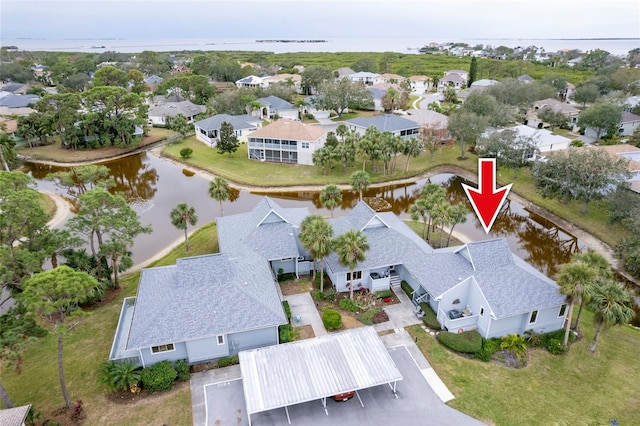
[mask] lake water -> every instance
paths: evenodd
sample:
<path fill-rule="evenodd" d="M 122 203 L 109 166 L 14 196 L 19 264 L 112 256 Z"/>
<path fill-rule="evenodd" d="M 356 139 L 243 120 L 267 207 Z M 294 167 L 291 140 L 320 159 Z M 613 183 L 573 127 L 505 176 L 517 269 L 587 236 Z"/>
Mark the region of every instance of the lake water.
<path fill-rule="evenodd" d="M 206 51 L 265 51 L 277 53 L 296 52 L 379 52 L 418 53 L 416 49 L 432 43 L 463 42 L 473 45 L 481 44 L 487 46 L 527 47 L 533 45 L 545 48 L 549 53 L 563 49 L 578 49 L 584 51 L 595 49 L 602 49 L 616 55 L 625 55 L 632 49 L 640 46 L 640 38 L 629 39 L 442 39 L 426 37 L 422 38 L 397 38 L 391 37 L 369 38 L 343 38 L 317 37 L 328 41 L 323 43 L 257 43 L 255 38 L 205 39 L 201 38 L 191 39 L 35 39 L 28 38 L 18 39 L 3 39 L 1 43 L 5 46 L 17 46 L 20 50 L 41 51 L 60 51 L 93 52 L 115 51 L 127 53 L 141 52 L 145 50 L 166 51 L 201 50 Z"/>
<path fill-rule="evenodd" d="M 174 242 L 183 238 L 183 232 L 171 225 L 168 214 L 181 201 L 195 207 L 199 225 L 211 222 L 219 215 L 219 203 L 208 196 L 208 180 L 165 160 L 145 152 L 106 163 L 117 184 L 114 190 L 123 195 L 140 216 L 142 224 L 153 226 L 153 233 L 138 236 L 132 251 L 135 264 L 143 262 Z M 567 262 L 576 251 L 586 248 L 575 236 L 514 202 L 506 204 L 496 221 L 490 234 L 486 235 L 470 206 L 461 185 L 464 180 L 452 174 L 441 174 L 430 178 L 431 182 L 443 184 L 447 191 L 447 198 L 454 203 L 464 203 L 469 211 L 466 222 L 454 228 L 472 240 L 502 237 L 506 238 L 512 250 L 547 275 L 553 276 L 560 264 Z M 394 213 L 404 219 L 410 219 L 409 209 L 420 194 L 420 189 L 428 180 L 422 179 L 413 184 L 389 185 L 370 189 L 363 195 L 386 200 Z M 306 207 L 313 213 L 329 216 L 330 211 L 322 207 L 317 191 L 282 192 L 268 193 L 283 207 Z M 250 211 L 265 194 L 234 190 L 232 201 L 223 203 L 225 215 Z M 61 169 L 47 165 L 29 164 L 26 168 L 38 182 L 38 187 L 66 196 L 65 192 L 44 178 L 47 174 Z M 358 203 L 358 194 L 344 190 L 342 204 L 333 211 L 336 216 L 344 215 Z"/>

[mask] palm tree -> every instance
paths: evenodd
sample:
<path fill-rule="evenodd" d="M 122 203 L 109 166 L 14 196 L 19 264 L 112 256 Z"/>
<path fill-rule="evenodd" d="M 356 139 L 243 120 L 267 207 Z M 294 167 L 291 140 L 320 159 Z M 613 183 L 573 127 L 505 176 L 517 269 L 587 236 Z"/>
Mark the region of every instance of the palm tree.
<path fill-rule="evenodd" d="M 220 205 L 220 216 L 224 216 L 223 213 L 223 201 L 227 201 L 229 198 L 229 187 L 228 183 L 224 178 L 220 177 L 215 177 L 213 181 L 210 181 L 209 186 L 209 196 L 218 201 Z"/>
<path fill-rule="evenodd" d="M 324 267 L 323 262 L 325 257 L 331 253 L 332 249 L 332 244 L 333 230 L 331 226 L 322 216 L 316 215 L 309 215 L 301 222 L 299 238 L 303 245 L 314 259 L 314 281 L 315 279 L 315 260 L 320 259 L 320 292 L 324 291 L 323 287 Z"/>
<path fill-rule="evenodd" d="M 187 229 L 187 225 L 196 225 L 198 219 L 195 213 L 195 208 L 189 206 L 185 203 L 179 203 L 170 213 L 171 222 L 175 227 L 179 229 L 184 230 L 185 241 L 186 247 L 186 252 L 190 250 Z"/>
<path fill-rule="evenodd" d="M 416 138 L 410 138 L 409 140 L 405 141 L 402 147 L 403 153 L 407 158 L 405 168 L 405 172 L 408 172 L 409 164 L 411 157 L 417 158 L 420 154 L 424 148 L 423 142 Z"/>
<path fill-rule="evenodd" d="M 467 218 L 467 214 L 468 212 L 464 204 L 460 203 L 451 206 L 450 213 L 449 211 L 450 217 L 450 221 L 449 225 L 451 226 L 448 237 L 447 242 L 447 248 L 450 244 L 450 240 L 455 227 L 457 224 L 461 224 L 466 222 Z"/>
<path fill-rule="evenodd" d="M 606 329 L 612 326 L 628 324 L 634 317 L 635 313 L 632 307 L 633 296 L 631 291 L 625 288 L 623 284 L 612 280 L 599 282 L 595 287 L 593 296 L 586 306 L 595 312 L 594 321 L 596 326 L 596 330 L 593 341 L 589 349 L 590 352 L 594 352 L 597 344 L 599 335 L 602 329 Z"/>
<path fill-rule="evenodd" d="M 370 184 L 370 181 L 368 173 L 364 171 L 355 171 L 351 176 L 351 182 L 353 190 L 359 192 L 359 200 L 362 201 L 363 199 L 363 192 L 367 189 Z"/>
<path fill-rule="evenodd" d="M 442 241 L 444 233 L 444 227 L 449 224 L 450 220 L 450 213 L 451 207 L 445 200 L 432 206 L 430 215 L 433 219 L 434 227 L 440 226 L 440 236 L 438 246 L 440 249 L 442 246 Z"/>
<path fill-rule="evenodd" d="M 345 142 L 345 138 L 347 135 L 349 131 L 349 129 L 347 125 L 343 123 L 342 123 L 337 126 L 337 127 L 335 131 L 336 135 L 341 138 L 340 139 L 343 144 Z"/>
<path fill-rule="evenodd" d="M 353 292 L 354 270 L 358 263 L 365 260 L 365 252 L 370 248 L 365 234 L 358 230 L 351 229 L 338 237 L 334 241 L 334 247 L 337 253 L 340 264 L 349 268 L 350 272 L 350 280 L 349 284 L 350 294 L 350 299 L 353 299 Z"/>
<path fill-rule="evenodd" d="M 602 281 L 613 278 L 613 275 L 609 263 L 603 255 L 591 250 L 584 253 L 580 253 L 573 256 L 573 260 L 581 261 L 594 268 L 597 272 L 596 281 Z M 580 304 L 575 323 L 572 327 L 577 331 L 579 324 L 583 308 L 592 295 L 590 291 L 585 291 L 580 300 Z M 593 289 L 591 285 L 587 290 Z"/>
<path fill-rule="evenodd" d="M 567 321 L 565 327 L 565 334 L 563 344 L 567 347 L 570 330 L 574 306 L 576 301 L 582 298 L 586 288 L 591 287 L 597 275 L 597 271 L 587 264 L 581 261 L 575 261 L 560 266 L 560 271 L 556 279 L 557 282 L 560 287 L 560 292 L 566 296 L 569 303 L 569 309 Z"/>
<path fill-rule="evenodd" d="M 522 362 L 527 354 L 527 347 L 525 338 L 516 334 L 510 334 L 512 335 L 503 336 L 501 339 L 500 349 L 510 351 L 515 354 L 518 360 Z"/>
<path fill-rule="evenodd" d="M 430 218 L 428 211 L 428 205 L 425 199 L 419 198 L 414 204 L 409 207 L 409 212 L 413 221 L 419 221 L 421 218 L 423 222 L 422 237 L 425 240 L 425 233 L 427 226 L 427 219 Z"/>
<path fill-rule="evenodd" d="M 319 198 L 323 206 L 330 209 L 331 216 L 333 219 L 333 214 L 334 208 L 338 206 L 342 201 L 342 197 L 341 190 L 335 185 L 329 185 L 321 190 Z"/>

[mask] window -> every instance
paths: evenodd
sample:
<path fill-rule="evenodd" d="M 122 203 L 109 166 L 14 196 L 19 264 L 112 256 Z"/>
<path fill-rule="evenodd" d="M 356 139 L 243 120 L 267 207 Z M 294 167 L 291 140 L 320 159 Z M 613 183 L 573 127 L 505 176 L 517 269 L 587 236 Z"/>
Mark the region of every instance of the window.
<path fill-rule="evenodd" d="M 531 316 L 529 322 L 531 324 L 535 323 L 537 319 L 538 312 L 539 311 L 535 310 L 533 312 L 532 310 Z"/>
<path fill-rule="evenodd" d="M 561 317 L 563 317 L 565 314 L 567 305 L 565 304 L 563 304 L 560 308 L 558 316 Z"/>
<path fill-rule="evenodd" d="M 225 341 L 224 343 L 224 335 L 218 335 L 217 338 L 217 344 L 220 345 L 224 345 Z"/>
<path fill-rule="evenodd" d="M 169 343 L 169 344 L 157 346 L 151 347 L 152 353 L 158 353 L 176 350 L 173 343 Z"/>
<path fill-rule="evenodd" d="M 482 317 L 484 314 L 484 307 L 481 307 L 480 310 L 480 316 Z"/>
<path fill-rule="evenodd" d="M 352 279 L 351 274 L 349 271 L 347 274 L 347 281 L 358 280 L 362 278 L 362 271 L 354 271 Z"/>
<path fill-rule="evenodd" d="M 309 142 L 301 142 L 301 147 L 304 149 L 309 149 Z"/>

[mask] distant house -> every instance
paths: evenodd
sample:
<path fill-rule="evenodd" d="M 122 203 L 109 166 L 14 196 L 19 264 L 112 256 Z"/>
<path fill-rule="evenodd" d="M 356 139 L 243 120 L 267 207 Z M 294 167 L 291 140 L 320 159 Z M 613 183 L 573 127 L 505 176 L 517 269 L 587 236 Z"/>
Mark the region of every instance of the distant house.
<path fill-rule="evenodd" d="M 170 71 L 172 75 L 186 73 L 191 73 L 191 69 L 188 67 L 184 65 L 174 65 Z"/>
<path fill-rule="evenodd" d="M 433 135 L 441 141 L 448 139 L 448 117 L 445 115 L 432 110 L 422 109 L 409 109 L 403 117 L 418 123 L 420 127 L 425 127 L 433 131 Z"/>
<path fill-rule="evenodd" d="M 467 87 L 468 75 L 468 71 L 458 70 L 453 70 L 445 72 L 443 77 L 439 79 L 437 92 L 444 92 L 448 88 L 452 88 L 457 91 L 463 89 Z"/>
<path fill-rule="evenodd" d="M 358 82 L 362 83 L 366 85 L 371 85 L 377 82 L 380 76 L 380 74 L 368 72 L 358 72 L 344 76 L 354 82 Z"/>
<path fill-rule="evenodd" d="M 517 126 L 496 130 L 496 132 L 501 132 L 505 130 L 511 130 L 516 131 L 519 137 L 533 138 L 537 144 L 537 148 L 540 153 L 546 153 L 559 150 L 567 149 L 570 147 L 571 139 L 558 135 L 556 135 L 545 129 L 538 129 L 525 125 L 517 125 Z"/>
<path fill-rule="evenodd" d="M 470 87 L 471 92 L 480 92 L 485 91 L 487 88 L 500 83 L 496 80 L 486 79 L 482 79 L 473 82 Z"/>
<path fill-rule="evenodd" d="M 30 106 L 36 103 L 40 100 L 40 97 L 36 95 L 27 95 L 15 94 L 10 92 L 6 92 L 0 91 L 0 107 L 13 108 L 25 108 Z"/>
<path fill-rule="evenodd" d="M 525 83 L 530 83 L 536 80 L 533 79 L 533 78 L 526 74 L 525 74 L 518 76 L 517 79 L 518 80 Z"/>
<path fill-rule="evenodd" d="M 262 88 L 266 87 L 266 85 L 263 78 L 251 75 L 236 81 L 235 83 L 238 88 Z"/>
<path fill-rule="evenodd" d="M 409 76 L 409 80 L 411 87 L 412 92 L 418 92 L 420 93 L 430 91 L 432 87 L 433 80 L 429 77 L 416 75 L 417 76 Z"/>
<path fill-rule="evenodd" d="M 340 263 L 335 252 L 325 258 L 326 272 L 339 292 L 349 291 L 348 283 L 352 282 L 355 290 L 365 288 L 375 292 L 406 281 L 414 291 L 412 297 L 414 303 L 424 302 L 430 305 L 444 329 L 455 333 L 476 329 L 485 339 L 514 333 L 522 335 L 527 329 L 542 333 L 562 329 L 567 312 L 565 299 L 554 282 L 512 253 L 504 239 L 481 241 L 454 247 L 435 250 L 409 228 L 393 212 L 377 213 L 361 201 L 347 216 L 329 220 L 337 237 L 350 229 L 360 230 L 366 237 L 370 248 L 365 254 L 365 260 L 358 263 L 352 272 Z"/>
<path fill-rule="evenodd" d="M 261 119 L 248 115 L 242 115 L 234 116 L 226 114 L 219 114 L 199 121 L 194 123 L 196 139 L 204 143 L 209 146 L 215 146 L 220 136 L 220 130 L 222 123 L 227 122 L 233 126 L 235 134 L 239 141 L 247 141 L 247 136 L 261 127 Z"/>
<path fill-rule="evenodd" d="M 329 118 L 331 114 L 331 111 L 322 109 L 318 109 L 315 104 L 316 99 L 323 95 L 312 95 L 304 98 L 306 104 L 307 105 L 303 107 L 302 112 L 304 114 L 310 114 L 314 116 L 317 120 L 318 118 L 323 119 Z"/>
<path fill-rule="evenodd" d="M 528 112 L 527 117 L 526 124 L 531 127 L 538 128 L 542 128 L 544 124 L 538 117 L 537 113 L 546 108 L 549 108 L 554 111 L 561 112 L 567 117 L 567 125 L 574 126 L 577 122 L 580 110 L 567 103 L 561 102 L 555 99 L 550 98 L 534 102 L 533 109 Z"/>
<path fill-rule="evenodd" d="M 149 123 L 154 126 L 166 126 L 166 118 L 174 118 L 178 115 L 182 115 L 186 118 L 188 123 L 193 123 L 193 119 L 198 115 L 206 112 L 206 107 L 201 105 L 196 105 L 189 101 L 183 101 L 179 102 L 175 102 L 165 103 L 149 109 L 148 113 Z"/>
<path fill-rule="evenodd" d="M 356 73 L 353 69 L 347 67 L 343 67 L 334 71 L 336 78 L 340 79 L 345 77 Z"/>
<path fill-rule="evenodd" d="M 384 111 L 384 107 L 382 105 L 382 100 L 387 93 L 390 88 L 394 88 L 395 90 L 400 91 L 400 87 L 396 84 L 386 83 L 379 83 L 372 85 L 365 88 L 370 93 L 371 93 L 374 105 L 374 111 Z"/>
<path fill-rule="evenodd" d="M 634 130 L 640 126 L 640 116 L 634 114 L 626 111 L 622 112 L 622 118 L 618 128 L 618 136 L 629 136 L 633 134 Z M 597 137 L 597 131 L 592 128 L 588 127 L 585 130 L 584 135 L 588 137 Z M 600 137 L 604 137 L 607 133 L 605 129 L 601 134 Z"/>
<path fill-rule="evenodd" d="M 637 96 L 631 96 L 625 99 L 624 105 L 625 111 L 630 112 L 634 109 L 639 105 L 640 105 L 640 96 L 635 95 Z"/>
<path fill-rule="evenodd" d="M 290 103 L 278 97 L 272 95 L 257 99 L 257 101 L 263 106 L 259 111 L 259 113 L 262 118 L 273 119 L 277 117 L 286 118 L 297 120 L 299 111 L 297 107 L 294 106 Z"/>
<path fill-rule="evenodd" d="M 313 165 L 312 157 L 315 150 L 323 147 L 326 139 L 327 130 L 315 125 L 311 125 L 288 119 L 280 119 L 252 133 L 248 140 L 248 158 L 254 160 L 296 164 Z"/>
<path fill-rule="evenodd" d="M 0 91 L 9 93 L 17 95 L 25 95 L 30 86 L 27 84 L 11 82 L 9 82 L 0 87 Z"/>
<path fill-rule="evenodd" d="M 280 84 L 291 85 L 297 93 L 301 93 L 302 89 L 301 87 L 302 77 L 298 74 L 277 74 L 277 75 L 265 77 L 263 79 L 263 83 L 268 87 L 275 84 Z"/>
<path fill-rule="evenodd" d="M 48 66 L 39 64 L 36 64 L 32 69 L 33 72 L 36 77 L 44 77 L 47 72 Z"/>
<path fill-rule="evenodd" d="M 147 87 L 150 91 L 155 91 L 159 85 L 163 82 L 164 79 L 156 75 L 152 75 L 144 78 L 143 81 Z"/>
<path fill-rule="evenodd" d="M 402 76 L 397 74 L 387 73 L 385 73 L 378 76 L 375 83 L 381 83 L 394 84 L 398 85 L 402 83 L 407 80 L 407 77 Z"/>
<path fill-rule="evenodd" d="M 591 147 L 588 149 L 599 149 L 607 153 L 614 158 L 624 157 L 628 160 L 627 169 L 631 174 L 631 176 L 627 181 L 631 190 L 640 194 L 640 148 L 626 144 L 620 144 L 618 145 L 604 145 L 596 147 Z"/>
<path fill-rule="evenodd" d="M 415 121 L 391 114 L 385 114 L 383 115 L 366 118 L 362 117 L 346 120 L 344 123 L 351 129 L 356 130 L 363 135 L 368 127 L 373 126 L 381 132 L 389 131 L 390 133 L 406 138 L 418 136 L 420 125 Z"/>

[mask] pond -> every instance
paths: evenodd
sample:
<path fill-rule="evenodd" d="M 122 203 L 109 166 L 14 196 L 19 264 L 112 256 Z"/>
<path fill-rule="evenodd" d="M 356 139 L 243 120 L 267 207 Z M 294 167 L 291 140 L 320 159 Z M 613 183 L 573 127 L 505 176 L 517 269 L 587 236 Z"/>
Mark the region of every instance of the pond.
<path fill-rule="evenodd" d="M 147 153 L 141 153 L 105 163 L 116 183 L 113 191 L 121 194 L 138 213 L 143 224 L 150 224 L 154 230 L 153 234 L 137 236 L 133 250 L 134 263 L 143 262 L 174 242 L 183 238 L 183 233 L 170 224 L 169 213 L 180 201 L 195 207 L 201 225 L 214 220 L 219 214 L 219 203 L 208 196 L 208 180 L 175 164 Z M 547 275 L 553 276 L 559 265 L 568 261 L 573 254 L 587 247 L 570 233 L 547 220 L 529 211 L 514 201 L 506 203 L 499 215 L 490 234 L 486 235 L 470 206 L 462 188 L 463 178 L 449 174 L 439 174 L 427 180 L 445 186 L 449 201 L 457 203 L 465 203 L 468 209 L 467 222 L 457 226 L 456 230 L 472 240 L 501 237 L 506 238 L 512 250 Z M 410 219 L 409 208 L 414 203 L 427 179 L 423 179 L 411 184 L 388 185 L 370 189 L 363 195 L 387 200 L 390 210 L 403 218 Z M 318 191 L 269 192 L 283 207 L 308 207 L 311 212 L 329 216 L 331 212 L 321 206 Z M 225 215 L 250 211 L 265 193 L 234 190 L 230 201 L 223 203 Z M 72 200 L 66 192 L 45 178 L 48 173 L 63 169 L 59 167 L 30 163 L 25 168 L 37 181 L 39 187 L 59 194 Z M 357 203 L 359 196 L 351 191 L 343 191 L 343 202 L 335 210 L 334 215 L 342 215 Z"/>

